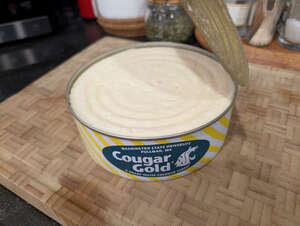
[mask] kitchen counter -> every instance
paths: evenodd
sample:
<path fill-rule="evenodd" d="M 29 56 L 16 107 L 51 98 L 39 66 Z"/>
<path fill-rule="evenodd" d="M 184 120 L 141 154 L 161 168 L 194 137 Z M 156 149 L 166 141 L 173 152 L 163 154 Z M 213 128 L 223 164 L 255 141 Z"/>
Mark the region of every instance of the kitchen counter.
<path fill-rule="evenodd" d="M 60 32 L 52 35 L 33 39 L 0 47 L 0 101 L 2 101 L 20 90 L 50 70 L 54 68 L 76 53 L 80 51 L 105 35 L 101 28 L 97 25 L 95 21 L 84 21 L 78 18 L 71 26 Z M 46 226 L 51 225 L 60 225 L 49 218 L 11 192 L 0 186 L 0 226 L 13 225 L 15 226 L 38 225 Z M 7 60 L 15 59 L 15 62 L 8 62 Z M 193 39 L 191 43 L 195 43 Z"/>

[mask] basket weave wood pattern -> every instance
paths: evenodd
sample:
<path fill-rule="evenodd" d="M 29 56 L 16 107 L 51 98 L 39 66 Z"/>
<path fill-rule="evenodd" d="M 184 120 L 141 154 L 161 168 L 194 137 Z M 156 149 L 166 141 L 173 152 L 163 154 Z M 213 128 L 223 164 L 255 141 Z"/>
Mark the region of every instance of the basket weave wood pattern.
<path fill-rule="evenodd" d="M 137 37 L 144 36 L 145 34 L 145 25 L 144 18 L 142 17 L 138 18 L 126 19 L 110 19 L 102 17 L 99 13 L 97 20 L 97 21 L 103 28 L 107 33 L 122 37 Z"/>
<path fill-rule="evenodd" d="M 63 225 L 149 225 L 204 225 L 211 226 L 224 225 L 233 226 L 237 225 L 250 226 L 300 226 L 300 73 L 292 72 L 256 65 L 251 66 L 250 84 L 246 88 L 241 88 L 235 105 L 229 136 L 220 154 L 208 165 L 192 175 L 172 181 L 147 183 L 130 181 L 111 174 L 96 165 L 84 149 L 72 118 L 65 105 L 64 94 L 67 82 L 75 71 L 94 57 L 111 49 L 131 44 L 131 41 L 112 38 L 104 38 L 49 73 L 19 93 L 0 104 L 0 182 L 5 186 Z"/>

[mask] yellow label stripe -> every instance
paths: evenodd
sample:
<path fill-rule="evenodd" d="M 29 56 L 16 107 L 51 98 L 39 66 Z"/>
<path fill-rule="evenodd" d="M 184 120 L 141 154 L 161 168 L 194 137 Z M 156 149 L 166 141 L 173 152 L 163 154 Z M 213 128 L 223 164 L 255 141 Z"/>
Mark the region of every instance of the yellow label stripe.
<path fill-rule="evenodd" d="M 226 135 L 220 132 L 214 128 L 210 126 L 205 128 L 202 131 L 212 137 L 218 140 L 224 140 L 226 136 Z"/>
<path fill-rule="evenodd" d="M 110 138 L 112 141 L 113 142 L 117 145 L 121 145 L 119 146 L 124 145 L 120 140 L 116 138 L 110 137 Z"/>
<path fill-rule="evenodd" d="M 210 145 L 208 151 L 209 152 L 219 152 L 219 151 L 221 148 L 222 147 Z"/>
<path fill-rule="evenodd" d="M 94 148 L 91 144 L 90 145 L 92 148 L 94 152 L 101 160 L 105 165 L 108 168 L 115 174 L 121 176 L 118 172 L 113 169 L 102 157 Z M 90 139 L 96 146 L 99 150 L 99 151 L 103 149 L 99 146 L 99 145 L 92 137 L 88 132 L 86 129 L 87 128 L 82 127 Z M 123 171 L 124 170 L 119 170 L 128 176 L 129 177 L 133 179 L 133 180 L 140 181 L 140 179 L 128 173 Z M 100 137 L 104 140 L 101 136 L 94 133 L 98 138 L 98 136 Z"/>
<path fill-rule="evenodd" d="M 224 127 L 227 128 L 229 127 L 229 121 L 225 116 L 221 118 L 217 121 Z"/>
<path fill-rule="evenodd" d="M 110 146 L 110 144 L 99 134 L 95 132 L 91 131 L 100 141 L 105 147 Z M 102 147 L 101 149 L 98 149 L 102 151 Z"/>
<path fill-rule="evenodd" d="M 203 158 L 201 159 L 197 162 L 203 163 L 207 163 L 211 161 L 212 159 L 207 158 Z"/>
<path fill-rule="evenodd" d="M 153 181 L 160 181 L 162 180 L 156 177 L 147 177 L 147 179 L 149 179 Z"/>
<path fill-rule="evenodd" d="M 95 153 L 92 151 L 93 147 L 89 140 L 86 138 L 86 136 L 82 130 L 83 129 L 79 127 L 79 129 L 83 139 L 84 139 L 89 148 L 88 149 L 89 154 L 93 157 L 93 160 L 94 158 L 96 162 L 102 166 L 104 164 L 102 163 L 95 157 Z"/>
<path fill-rule="evenodd" d="M 192 135 L 185 135 L 187 136 L 183 136 L 179 138 L 185 141 L 190 141 L 197 140 L 199 139 Z"/>
<path fill-rule="evenodd" d="M 89 146 L 86 146 L 87 147 L 87 150 L 89 154 L 98 164 L 102 165 L 94 156 L 93 152 L 91 152 L 91 149 L 90 151 L 91 146 L 88 142 L 89 141 L 86 141 L 87 143 L 84 144 Z M 79 131 L 83 139 L 86 140 L 84 133 L 83 135 L 82 129 L 78 126 Z M 88 147 L 89 147 L 90 147 L 89 149 Z"/>
<path fill-rule="evenodd" d="M 122 172 L 132 179 L 136 181 L 142 181 L 142 180 L 138 178 L 133 175 L 126 172 L 122 170 L 119 170 Z"/>
<path fill-rule="evenodd" d="M 156 140 L 155 142 L 158 144 L 166 144 L 171 142 L 167 140 L 166 140 Z"/>
<path fill-rule="evenodd" d="M 131 142 L 135 145 L 146 145 L 144 143 L 140 141 L 136 141 L 132 140 Z"/>
<path fill-rule="evenodd" d="M 116 171 L 108 164 L 106 162 L 98 152 L 94 149 L 93 145 L 90 144 L 90 145 L 92 148 L 94 152 L 99 158 L 99 160 L 100 158 L 103 163 L 104 161 L 105 166 L 109 168 L 112 172 L 118 175 L 120 174 Z M 93 137 L 90 135 L 86 129 L 87 128 L 82 127 L 83 129 L 90 139 L 98 149 L 98 150 L 102 150 L 102 149 L 96 141 L 94 141 Z M 89 140 L 87 139 L 86 139 L 87 141 Z"/>
<path fill-rule="evenodd" d="M 200 168 L 195 167 L 191 167 L 187 169 L 186 170 L 186 171 L 191 173 L 199 169 Z"/>
<path fill-rule="evenodd" d="M 174 179 L 182 177 L 181 175 L 176 174 L 168 176 L 170 178 Z"/>
<path fill-rule="evenodd" d="M 88 150 L 89 152 L 92 156 L 96 155 L 101 159 L 97 154 L 95 151 L 93 146 L 88 139 L 82 130 L 84 129 L 82 128 L 80 128 L 80 131 L 83 136 L 83 137 L 88 144 L 92 150 Z M 101 166 L 103 166 L 104 163 L 100 162 L 96 157 L 92 158 Z"/>

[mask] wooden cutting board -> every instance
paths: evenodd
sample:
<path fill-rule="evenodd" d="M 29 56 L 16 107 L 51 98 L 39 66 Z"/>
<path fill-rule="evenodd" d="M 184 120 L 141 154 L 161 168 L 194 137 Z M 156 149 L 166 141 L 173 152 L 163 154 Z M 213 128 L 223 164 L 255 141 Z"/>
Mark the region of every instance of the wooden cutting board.
<path fill-rule="evenodd" d="M 84 149 L 72 118 L 66 107 L 64 95 L 66 84 L 75 71 L 94 57 L 111 49 L 131 44 L 132 41 L 113 38 L 104 38 L 45 75 L 19 93 L 0 104 L 0 182 L 6 187 L 29 202 L 43 212 L 64 225 L 196 225 L 227 225 L 296 226 L 300 224 L 300 72 L 288 71 L 257 65 L 251 65 L 250 83 L 246 88 L 241 88 L 235 105 L 229 136 L 224 147 L 216 159 L 199 171 L 189 176 L 172 181 L 147 183 L 130 181 L 111 174 L 96 165 Z"/>

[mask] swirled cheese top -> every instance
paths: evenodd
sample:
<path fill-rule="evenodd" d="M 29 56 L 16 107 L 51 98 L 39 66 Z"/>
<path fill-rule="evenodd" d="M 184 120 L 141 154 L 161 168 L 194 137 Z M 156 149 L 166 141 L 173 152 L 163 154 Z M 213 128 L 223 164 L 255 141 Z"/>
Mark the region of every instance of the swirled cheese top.
<path fill-rule="evenodd" d="M 73 85 L 70 95 L 70 102 L 73 110 L 81 120 L 98 129 L 119 136 L 142 138 L 148 138 L 162 136 L 167 136 L 192 130 L 213 120 L 225 111 L 231 103 L 234 95 L 234 85 L 228 73 L 224 71 L 221 65 L 212 59 L 196 52 L 179 48 L 165 47 L 146 47 L 126 50 L 97 62 L 83 72 Z"/>

